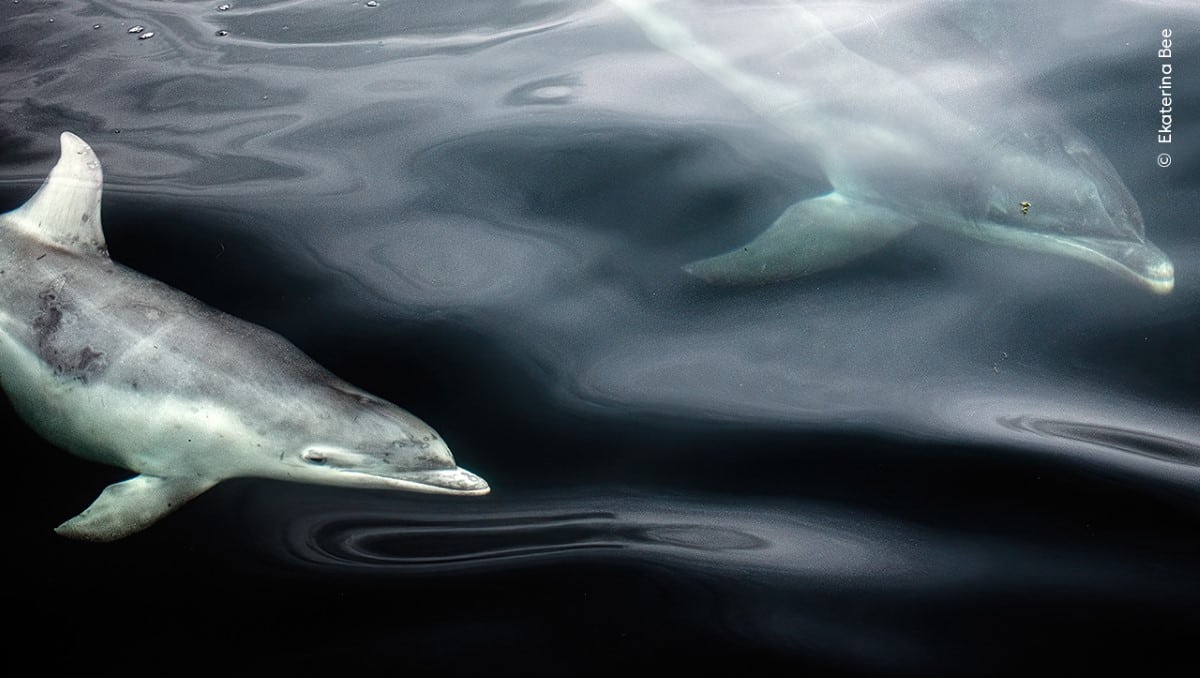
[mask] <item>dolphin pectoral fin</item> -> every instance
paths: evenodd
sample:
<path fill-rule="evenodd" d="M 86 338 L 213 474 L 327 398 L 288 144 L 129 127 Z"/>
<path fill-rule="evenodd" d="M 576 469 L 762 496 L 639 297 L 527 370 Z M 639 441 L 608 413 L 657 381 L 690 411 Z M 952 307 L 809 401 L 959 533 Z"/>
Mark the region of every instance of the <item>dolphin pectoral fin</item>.
<path fill-rule="evenodd" d="M 916 226 L 917 222 L 892 210 L 868 203 L 852 200 L 836 192 L 795 203 L 784 211 L 770 227 L 749 243 L 726 253 L 687 264 L 683 270 L 709 282 L 733 284 L 758 284 L 799 277 L 833 268 L 878 249 L 898 236 Z"/>
<path fill-rule="evenodd" d="M 91 541 L 112 541 L 131 535 L 153 524 L 214 485 L 214 481 L 192 478 L 168 478 L 140 475 L 125 481 L 109 485 L 86 510 L 54 529 L 58 534 L 72 538 Z"/>

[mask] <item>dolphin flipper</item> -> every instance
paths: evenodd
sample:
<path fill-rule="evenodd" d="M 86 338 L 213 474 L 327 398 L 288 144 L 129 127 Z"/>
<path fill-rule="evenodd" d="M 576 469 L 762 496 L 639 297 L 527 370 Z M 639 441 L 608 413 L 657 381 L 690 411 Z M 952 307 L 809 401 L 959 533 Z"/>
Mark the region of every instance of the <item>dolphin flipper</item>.
<path fill-rule="evenodd" d="M 804 276 L 833 268 L 878 249 L 898 236 L 916 226 L 917 222 L 890 209 L 847 198 L 835 191 L 821 196 L 796 203 L 786 209 L 770 227 L 749 243 L 726 253 L 684 265 L 684 271 L 710 282 L 729 283 L 764 283 Z"/>
<path fill-rule="evenodd" d="M 90 506 L 78 515 L 56 528 L 58 534 L 72 538 L 93 541 L 113 541 L 139 531 L 156 522 L 214 485 L 215 481 L 193 478 L 167 478 L 145 475 L 139 475 L 125 481 L 109 485 Z"/>

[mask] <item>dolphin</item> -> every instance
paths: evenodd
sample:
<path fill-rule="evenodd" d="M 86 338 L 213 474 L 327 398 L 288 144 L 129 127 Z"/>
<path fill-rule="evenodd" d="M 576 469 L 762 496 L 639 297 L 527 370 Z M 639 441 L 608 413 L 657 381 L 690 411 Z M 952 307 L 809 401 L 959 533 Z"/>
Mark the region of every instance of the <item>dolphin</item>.
<path fill-rule="evenodd" d="M 100 222 L 102 170 L 94 151 L 75 134 L 61 134 L 61 156 L 41 188 L 22 206 L 0 216 L 0 382 L 18 414 L 43 437 L 80 457 L 128 469 L 139 475 L 108 486 L 86 510 L 55 529 L 62 536 L 95 541 L 113 541 L 144 529 L 225 478 L 258 477 L 338 486 L 462 495 L 486 495 L 490 486 L 481 478 L 457 466 L 445 443 L 432 428 L 405 410 L 339 380 L 277 334 L 214 309 L 173 288 L 110 260 Z"/>
<path fill-rule="evenodd" d="M 1135 200 L 1105 156 L 1079 132 L 1043 110 L 1004 99 L 984 77 L 961 67 L 966 50 L 941 64 L 947 72 L 930 67 L 903 72 L 884 60 L 871 60 L 845 45 L 839 35 L 850 35 L 880 50 L 896 52 L 896 34 L 882 30 L 875 20 L 900 9 L 897 3 L 720 2 L 702 11 L 704 3 L 609 0 L 635 22 L 652 43 L 685 59 L 811 153 L 828 180 L 830 191 L 792 204 L 762 233 L 742 247 L 685 265 L 685 271 L 713 283 L 763 283 L 807 275 L 839 266 L 882 247 L 919 224 L 930 224 L 986 241 L 1079 259 L 1108 270 L 1161 295 L 1173 290 L 1175 269 L 1166 255 L 1146 239 L 1144 221 Z M 786 30 L 790 44 L 774 46 L 786 55 L 749 55 L 771 30 Z M 730 57 L 699 40 L 689 24 L 699 24 L 708 34 L 744 30 L 725 41 Z M 699 16 L 685 24 L 667 12 L 680 7 Z M 925 45 L 905 45 L 915 54 Z"/>

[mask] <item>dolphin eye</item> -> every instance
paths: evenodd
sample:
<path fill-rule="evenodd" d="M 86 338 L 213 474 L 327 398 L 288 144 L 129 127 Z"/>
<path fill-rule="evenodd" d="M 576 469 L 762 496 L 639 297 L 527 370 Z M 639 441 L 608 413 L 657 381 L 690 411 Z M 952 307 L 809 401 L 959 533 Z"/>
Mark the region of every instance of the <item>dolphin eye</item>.
<path fill-rule="evenodd" d="M 352 450 L 334 447 L 314 446 L 304 450 L 300 456 L 308 464 L 314 466 L 326 466 L 342 469 L 368 467 L 372 462 L 370 456 Z"/>
<path fill-rule="evenodd" d="M 308 463 L 315 465 L 325 465 L 328 461 L 328 455 L 318 450 L 308 449 L 303 452 L 302 457 Z"/>

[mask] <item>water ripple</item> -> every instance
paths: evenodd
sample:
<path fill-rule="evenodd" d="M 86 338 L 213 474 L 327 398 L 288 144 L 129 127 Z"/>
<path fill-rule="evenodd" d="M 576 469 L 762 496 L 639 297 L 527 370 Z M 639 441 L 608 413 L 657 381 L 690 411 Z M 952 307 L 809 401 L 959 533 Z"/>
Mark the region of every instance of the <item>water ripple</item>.
<path fill-rule="evenodd" d="M 1014 431 L 1031 433 L 1071 441 L 1093 444 L 1117 451 L 1130 453 L 1165 462 L 1200 467 L 1200 446 L 1185 440 L 1130 428 L 1076 421 L 1062 420 L 1026 415 L 1024 416 L 1002 417 L 997 421 L 1004 427 Z"/>
<path fill-rule="evenodd" d="M 315 566 L 409 572 L 445 572 L 455 569 L 503 568 L 516 561 L 554 562 L 567 558 L 602 559 L 606 557 L 651 562 L 679 562 L 703 570 L 809 573 L 820 576 L 869 576 L 887 572 L 893 578 L 909 570 L 906 557 L 887 543 L 889 530 L 876 518 L 817 508 L 794 510 L 678 500 L 648 496 L 610 495 L 563 498 L 540 497 L 492 501 L 481 518 L 478 506 L 446 505 L 433 514 L 427 504 L 390 501 L 335 512 L 313 506 L 285 514 L 290 523 L 284 548 L 287 559 Z"/>

